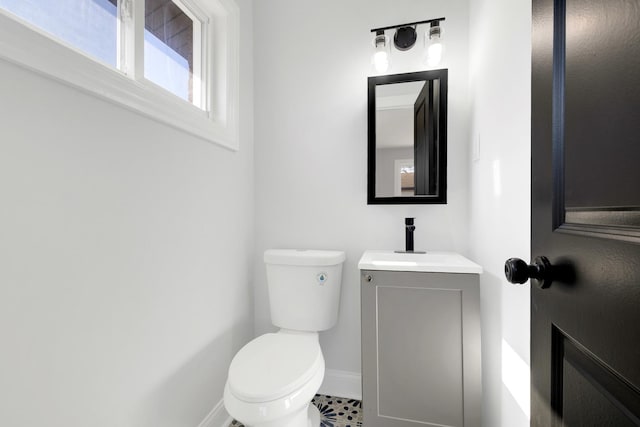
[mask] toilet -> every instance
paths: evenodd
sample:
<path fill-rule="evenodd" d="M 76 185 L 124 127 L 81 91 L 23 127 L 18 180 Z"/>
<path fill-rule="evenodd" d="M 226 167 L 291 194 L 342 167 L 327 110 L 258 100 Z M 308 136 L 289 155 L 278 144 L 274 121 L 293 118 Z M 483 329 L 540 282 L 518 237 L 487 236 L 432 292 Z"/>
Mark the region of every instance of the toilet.
<path fill-rule="evenodd" d="M 325 364 L 318 338 L 318 332 L 332 328 L 337 323 L 340 294 L 342 267 L 346 254 L 341 251 L 297 250 L 274 249 L 264 252 L 272 324 L 281 329 L 277 332 L 261 335 L 244 346 L 234 357 L 229 368 L 228 377 L 224 392 L 224 405 L 231 416 L 248 427 L 319 427 L 320 415 L 317 409 L 311 402 L 324 378 Z"/>

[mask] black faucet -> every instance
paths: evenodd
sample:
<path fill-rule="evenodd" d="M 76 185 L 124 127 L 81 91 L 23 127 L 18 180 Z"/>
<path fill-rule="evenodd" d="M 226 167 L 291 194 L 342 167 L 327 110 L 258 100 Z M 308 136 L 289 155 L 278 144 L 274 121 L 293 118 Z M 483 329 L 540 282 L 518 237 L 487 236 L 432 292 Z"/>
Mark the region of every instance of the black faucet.
<path fill-rule="evenodd" d="M 406 245 L 405 252 L 414 252 L 414 235 L 413 235 L 415 228 L 414 222 L 414 218 L 405 218 L 405 227 Z"/>
<path fill-rule="evenodd" d="M 423 254 L 427 252 L 421 251 L 414 251 L 414 230 L 415 232 L 414 218 L 405 218 L 405 226 L 406 248 L 404 251 L 394 251 L 397 253 L 406 253 Z"/>

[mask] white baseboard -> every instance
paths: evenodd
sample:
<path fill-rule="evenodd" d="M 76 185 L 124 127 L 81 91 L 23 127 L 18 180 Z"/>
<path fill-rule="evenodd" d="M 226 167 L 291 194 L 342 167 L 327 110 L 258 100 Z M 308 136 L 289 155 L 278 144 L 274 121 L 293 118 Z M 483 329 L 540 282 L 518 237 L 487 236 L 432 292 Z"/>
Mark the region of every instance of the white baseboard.
<path fill-rule="evenodd" d="M 324 380 L 318 392 L 320 394 L 342 397 L 361 400 L 362 399 L 361 378 L 361 373 L 336 370 L 330 369 L 326 369 Z"/>
<path fill-rule="evenodd" d="M 225 408 L 222 399 L 211 411 L 199 425 L 198 427 L 228 427 L 232 420 Z"/>

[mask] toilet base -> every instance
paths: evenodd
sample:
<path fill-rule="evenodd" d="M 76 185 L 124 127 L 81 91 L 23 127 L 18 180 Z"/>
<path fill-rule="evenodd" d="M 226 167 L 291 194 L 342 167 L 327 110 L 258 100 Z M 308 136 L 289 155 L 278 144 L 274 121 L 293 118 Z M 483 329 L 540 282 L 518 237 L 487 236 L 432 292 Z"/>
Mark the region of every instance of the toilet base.
<path fill-rule="evenodd" d="M 309 427 L 320 427 L 320 413 L 318 409 L 315 405 L 311 403 L 308 408 L 308 423 Z"/>
<path fill-rule="evenodd" d="M 306 409 L 304 408 L 298 412 L 289 416 L 285 419 L 280 419 L 267 423 L 251 425 L 247 425 L 244 427 L 320 427 L 320 414 L 318 408 L 310 402 Z"/>

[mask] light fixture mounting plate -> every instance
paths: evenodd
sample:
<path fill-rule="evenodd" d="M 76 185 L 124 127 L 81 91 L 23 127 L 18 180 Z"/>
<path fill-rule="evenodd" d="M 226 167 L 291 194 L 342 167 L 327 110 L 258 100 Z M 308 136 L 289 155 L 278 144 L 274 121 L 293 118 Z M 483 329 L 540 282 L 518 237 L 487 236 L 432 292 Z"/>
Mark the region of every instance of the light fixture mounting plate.
<path fill-rule="evenodd" d="M 394 36 L 394 44 L 397 49 L 401 51 L 405 51 L 411 49 L 415 45 L 417 38 L 417 33 L 415 28 L 411 26 L 405 26 L 397 29 Z"/>

